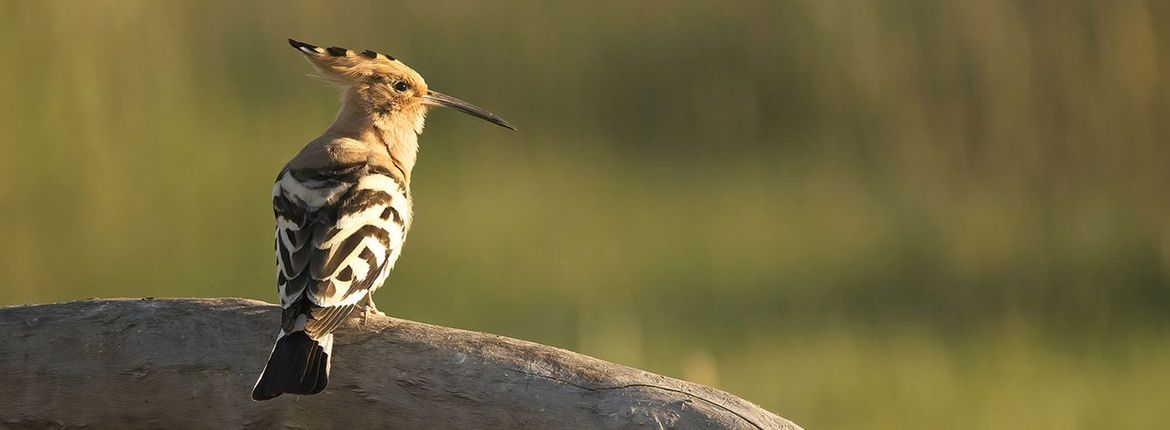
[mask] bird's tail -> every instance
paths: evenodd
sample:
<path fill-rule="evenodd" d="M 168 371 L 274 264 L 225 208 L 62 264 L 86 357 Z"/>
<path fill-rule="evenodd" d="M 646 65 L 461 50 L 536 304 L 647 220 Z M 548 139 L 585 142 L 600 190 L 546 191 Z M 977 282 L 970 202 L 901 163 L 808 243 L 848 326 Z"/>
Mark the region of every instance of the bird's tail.
<path fill-rule="evenodd" d="M 258 401 L 272 399 L 284 393 L 307 395 L 317 394 L 324 390 L 328 383 L 333 337 L 331 333 L 316 339 L 311 338 L 303 331 L 298 330 L 288 334 L 281 332 L 268 361 L 252 392 L 252 399 Z"/>

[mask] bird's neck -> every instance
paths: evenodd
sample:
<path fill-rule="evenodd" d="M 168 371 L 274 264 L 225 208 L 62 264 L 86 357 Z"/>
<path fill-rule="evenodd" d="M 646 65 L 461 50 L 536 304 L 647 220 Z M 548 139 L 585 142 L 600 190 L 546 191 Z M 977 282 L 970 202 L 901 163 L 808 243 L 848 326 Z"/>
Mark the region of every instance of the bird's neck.
<path fill-rule="evenodd" d="M 380 113 L 363 104 L 351 91 L 347 91 L 341 108 L 336 119 L 326 132 L 328 135 L 348 137 L 367 145 L 371 155 L 369 162 L 391 169 L 399 173 L 408 186 L 412 170 L 417 160 L 418 146 L 418 135 L 421 133 L 425 112 L 402 112 L 391 115 Z"/>

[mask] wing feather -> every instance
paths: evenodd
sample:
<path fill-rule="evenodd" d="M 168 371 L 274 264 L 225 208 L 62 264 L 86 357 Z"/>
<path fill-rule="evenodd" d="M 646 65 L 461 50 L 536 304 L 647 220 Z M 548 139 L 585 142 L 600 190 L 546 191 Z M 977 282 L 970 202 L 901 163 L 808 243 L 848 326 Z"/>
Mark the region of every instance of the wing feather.
<path fill-rule="evenodd" d="M 303 328 L 311 337 L 321 336 L 330 332 L 343 322 L 362 300 L 384 281 L 401 251 L 409 218 L 409 201 L 401 186 L 392 178 L 378 174 L 357 176 L 351 167 L 333 176 L 319 172 L 311 174 L 293 171 L 282 175 L 274 191 L 274 209 L 277 220 L 276 239 L 278 274 L 286 331 Z M 297 321 L 303 321 L 304 327 L 298 327 Z M 305 315 L 306 319 L 298 320 L 299 315 Z M 303 182 L 299 178 L 312 180 Z"/>

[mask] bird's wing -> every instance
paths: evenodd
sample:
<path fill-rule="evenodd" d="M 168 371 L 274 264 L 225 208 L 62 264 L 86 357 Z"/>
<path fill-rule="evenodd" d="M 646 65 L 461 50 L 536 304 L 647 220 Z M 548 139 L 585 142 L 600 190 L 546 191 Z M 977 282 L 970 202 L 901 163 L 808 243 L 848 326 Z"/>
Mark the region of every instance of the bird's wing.
<path fill-rule="evenodd" d="M 364 168 L 306 172 L 289 171 L 281 175 L 274 192 L 274 208 L 277 221 L 276 242 L 278 266 L 278 286 L 284 311 L 283 325 L 286 332 L 303 329 L 312 337 L 327 334 L 343 321 L 370 291 L 381 284 L 401 252 L 410 210 L 405 188 L 390 176 L 369 172 Z"/>

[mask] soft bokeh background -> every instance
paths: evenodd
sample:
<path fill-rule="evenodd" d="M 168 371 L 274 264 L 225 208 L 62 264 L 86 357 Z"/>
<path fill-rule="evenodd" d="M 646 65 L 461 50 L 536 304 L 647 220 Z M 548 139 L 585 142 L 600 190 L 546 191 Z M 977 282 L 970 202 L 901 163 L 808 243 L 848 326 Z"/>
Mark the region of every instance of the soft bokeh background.
<path fill-rule="evenodd" d="M 317 3 L 0 1 L 0 304 L 47 302 L 101 296 L 239 296 L 274 301 L 270 183 L 284 161 L 329 124 L 337 108 L 337 90 L 304 77 L 309 68 L 284 38 L 388 52 L 418 69 L 433 87 L 493 109 L 521 128 L 515 134 L 451 112 L 433 112 L 414 179 L 417 223 L 389 286 L 377 295 L 381 308 L 395 316 L 524 338 L 723 388 L 811 428 L 1154 428 L 1170 420 L 1170 86 L 1164 78 L 1170 67 L 1170 2 L 1125 0 L 836 1 L 830 0 L 721 2 L 367 2 Z"/>

